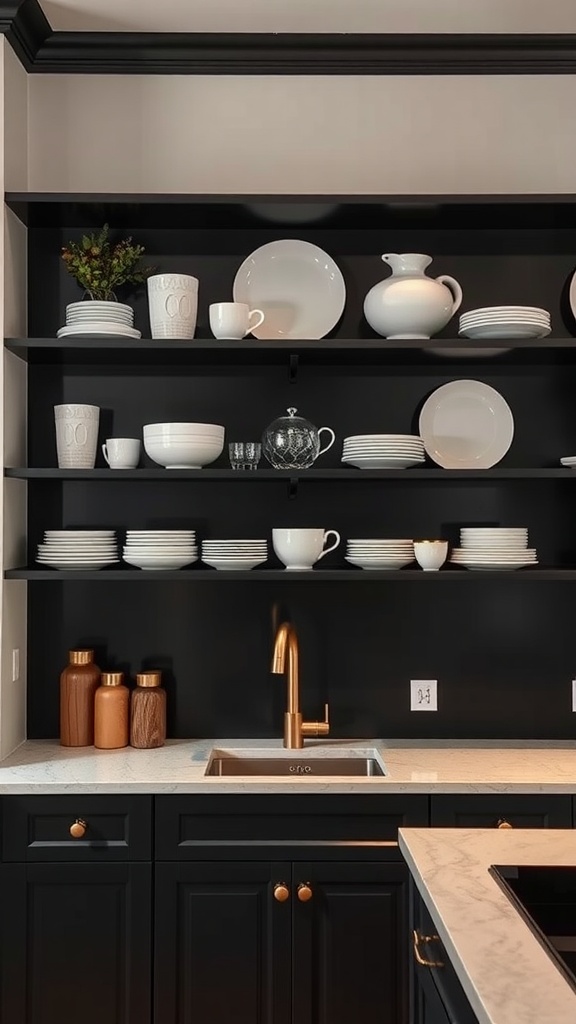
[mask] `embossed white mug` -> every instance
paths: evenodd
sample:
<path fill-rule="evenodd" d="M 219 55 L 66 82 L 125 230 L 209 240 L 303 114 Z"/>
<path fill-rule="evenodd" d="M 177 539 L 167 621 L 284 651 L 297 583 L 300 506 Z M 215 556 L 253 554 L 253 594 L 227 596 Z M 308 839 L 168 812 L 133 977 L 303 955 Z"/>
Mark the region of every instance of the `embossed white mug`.
<path fill-rule="evenodd" d="M 58 463 L 58 468 L 93 469 L 95 464 L 98 434 L 100 408 L 95 406 L 80 404 L 66 404 L 54 406 Z"/>
<path fill-rule="evenodd" d="M 284 563 L 287 571 L 308 571 L 312 569 L 313 565 L 328 553 L 336 549 L 340 543 L 340 535 L 336 530 L 310 529 L 275 528 L 272 532 L 273 538 L 273 548 L 280 561 Z M 331 533 L 337 539 L 330 547 L 324 547 Z"/>
<path fill-rule="evenodd" d="M 197 278 L 187 275 L 175 273 L 165 273 L 149 277 L 147 281 L 151 335 L 153 339 L 193 339 L 196 329 L 199 283 Z"/>
<path fill-rule="evenodd" d="M 210 325 L 213 335 L 220 340 L 240 340 L 264 323 L 265 315 L 261 309 L 250 310 L 248 304 L 237 302 L 221 302 L 210 305 L 209 309 Z M 251 323 L 253 317 L 258 317 L 257 322 Z"/>
<path fill-rule="evenodd" d="M 111 469 L 131 469 L 137 467 L 140 457 L 140 453 L 141 443 L 139 439 L 127 438 L 109 438 L 102 446 L 102 452 L 105 460 Z"/>

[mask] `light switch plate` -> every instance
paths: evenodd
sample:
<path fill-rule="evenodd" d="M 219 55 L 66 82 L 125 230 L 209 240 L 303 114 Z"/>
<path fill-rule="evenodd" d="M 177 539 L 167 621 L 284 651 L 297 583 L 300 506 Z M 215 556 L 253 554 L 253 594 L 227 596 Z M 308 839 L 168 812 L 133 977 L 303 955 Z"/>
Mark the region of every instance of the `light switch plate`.
<path fill-rule="evenodd" d="M 572 680 L 572 711 L 576 713 L 576 680 Z"/>
<path fill-rule="evenodd" d="M 410 711 L 437 711 L 437 680 L 410 680 Z"/>

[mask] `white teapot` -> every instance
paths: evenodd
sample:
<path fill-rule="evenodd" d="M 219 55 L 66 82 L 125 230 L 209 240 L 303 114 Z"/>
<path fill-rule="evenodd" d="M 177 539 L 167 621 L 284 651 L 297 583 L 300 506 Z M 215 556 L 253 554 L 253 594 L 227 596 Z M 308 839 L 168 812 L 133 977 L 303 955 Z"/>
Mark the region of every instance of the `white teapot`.
<path fill-rule="evenodd" d="M 442 329 L 461 305 L 463 295 L 459 283 L 451 276 L 441 275 L 434 280 L 423 273 L 433 260 L 431 256 L 415 253 L 400 254 L 385 254 L 380 258 L 392 268 L 392 276 L 376 284 L 367 294 L 364 303 L 364 314 L 371 327 L 379 334 L 389 339 L 427 339 Z"/>

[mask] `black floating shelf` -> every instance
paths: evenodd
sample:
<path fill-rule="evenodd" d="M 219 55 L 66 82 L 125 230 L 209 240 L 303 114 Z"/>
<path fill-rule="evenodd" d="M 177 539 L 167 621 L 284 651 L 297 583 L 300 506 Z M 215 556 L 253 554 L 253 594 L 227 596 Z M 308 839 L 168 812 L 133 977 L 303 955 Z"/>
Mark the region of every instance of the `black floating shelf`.
<path fill-rule="evenodd" d="M 416 481 L 433 480 L 557 480 L 576 480 L 576 473 L 566 468 L 512 468 L 500 467 L 484 470 L 448 470 L 436 467 L 403 470 L 313 469 L 302 471 L 278 470 L 262 468 L 255 471 L 235 471 L 224 468 L 195 470 L 191 469 L 166 470 L 149 468 L 143 469 L 113 470 L 101 468 L 91 470 L 85 469 L 27 468 L 5 468 L 5 477 L 28 480 L 93 481 L 115 482 L 125 480 L 144 482 L 149 481 L 196 481 L 205 483 L 234 481 L 251 483 L 264 482 L 288 483 L 300 482 L 388 480 Z"/>
<path fill-rule="evenodd" d="M 54 582 L 121 581 L 161 582 L 165 581 L 198 582 L 270 582 L 274 583 L 315 582 L 410 582 L 420 582 L 428 585 L 434 582 L 479 581 L 488 580 L 528 582 L 576 581 L 576 569 L 524 569 L 512 571 L 487 571 L 479 572 L 462 569 L 450 569 L 432 573 L 411 569 L 387 571 L 373 571 L 345 569 L 323 570 L 314 570 L 310 572 L 287 572 L 283 570 L 221 571 L 194 568 L 188 569 L 149 572 L 137 569 L 105 569 L 97 571 L 62 571 L 31 568 L 22 568 L 4 571 L 5 579 Z"/>
<path fill-rule="evenodd" d="M 467 341 L 460 339 L 443 339 L 390 341 L 374 337 L 353 339 L 329 338 L 317 340 L 269 340 L 245 339 L 241 341 L 223 341 L 211 338 L 186 341 L 163 341 L 147 339 L 100 339 L 10 338 L 5 340 L 5 348 L 26 361 L 34 363 L 105 365 L 193 365 L 278 364 L 287 363 L 291 355 L 306 363 L 320 364 L 397 362 L 403 358 L 411 362 L 417 358 L 436 359 L 436 350 L 457 361 L 460 355 L 469 361 L 473 350 L 473 358 L 486 359 L 496 349 L 503 350 L 508 357 L 525 355 L 542 360 L 556 359 L 560 352 L 576 352 L 576 337 L 547 338 L 542 344 L 528 339 L 497 341 Z"/>

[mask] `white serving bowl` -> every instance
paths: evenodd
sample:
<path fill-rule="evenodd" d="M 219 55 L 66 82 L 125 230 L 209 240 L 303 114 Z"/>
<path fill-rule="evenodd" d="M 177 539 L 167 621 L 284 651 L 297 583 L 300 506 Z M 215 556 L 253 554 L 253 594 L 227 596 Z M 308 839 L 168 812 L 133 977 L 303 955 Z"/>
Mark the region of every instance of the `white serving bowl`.
<path fill-rule="evenodd" d="M 123 555 L 123 560 L 129 564 L 133 565 L 142 569 L 155 571 L 166 570 L 175 570 L 180 569 L 197 561 L 197 556 L 187 555 L 166 555 L 156 556 L 149 554 L 135 554 L 132 553 Z"/>
<path fill-rule="evenodd" d="M 347 555 L 346 561 L 360 568 L 370 570 L 396 570 L 401 569 L 415 561 L 413 556 L 386 558 L 381 558 L 365 556 L 353 556 Z"/>
<path fill-rule="evenodd" d="M 209 437 L 216 437 L 224 439 L 225 429 L 223 425 L 204 423 L 169 422 L 143 425 L 143 437 L 154 436 L 162 436 L 168 438 L 180 435 L 189 435 Z"/>
<path fill-rule="evenodd" d="M 211 557 L 203 555 L 201 560 L 205 563 L 218 570 L 229 571 L 246 571 L 251 570 L 265 563 L 267 559 L 264 557 L 244 558 L 236 559 L 223 557 Z"/>
<path fill-rule="evenodd" d="M 199 469 L 215 461 L 221 455 L 224 445 L 223 435 L 221 440 L 203 441 L 194 440 L 175 443 L 169 440 L 160 440 L 144 437 L 144 447 L 147 455 L 156 463 L 168 469 L 176 469 L 180 468 Z"/>

